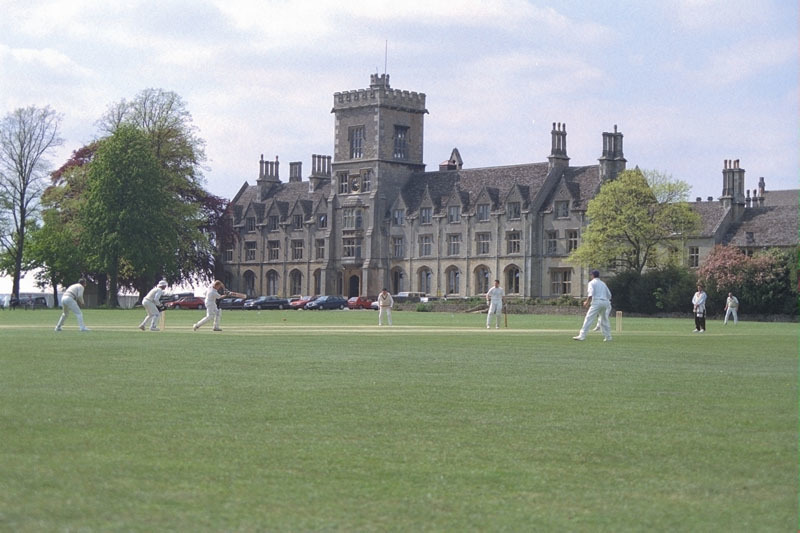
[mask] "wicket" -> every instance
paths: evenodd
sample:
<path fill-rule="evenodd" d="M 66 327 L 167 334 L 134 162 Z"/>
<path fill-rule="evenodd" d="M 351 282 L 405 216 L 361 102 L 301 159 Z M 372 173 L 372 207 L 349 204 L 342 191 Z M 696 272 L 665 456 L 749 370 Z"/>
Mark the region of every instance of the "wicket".
<path fill-rule="evenodd" d="M 616 332 L 621 332 L 622 330 L 622 315 L 623 315 L 622 311 L 616 311 Z"/>
<path fill-rule="evenodd" d="M 161 310 L 160 314 L 159 323 L 159 327 L 162 332 L 165 328 L 165 320 L 166 312 Z"/>

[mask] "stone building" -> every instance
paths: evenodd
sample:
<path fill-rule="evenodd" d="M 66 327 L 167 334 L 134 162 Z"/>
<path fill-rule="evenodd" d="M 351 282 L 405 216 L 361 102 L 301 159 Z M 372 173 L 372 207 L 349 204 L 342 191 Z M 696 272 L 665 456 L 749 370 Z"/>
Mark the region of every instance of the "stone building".
<path fill-rule="evenodd" d="M 255 186 L 245 182 L 230 204 L 237 239 L 233 248 L 224 251 L 225 284 L 250 295 L 272 294 L 284 296 L 311 294 L 375 295 L 385 286 L 393 293 L 408 291 L 434 296 L 469 296 L 485 293 L 493 279 L 500 279 L 507 294 L 531 297 L 582 296 L 588 281 L 587 271 L 566 262 L 569 252 L 580 244 L 587 205 L 604 182 L 626 169 L 622 132 L 603 132 L 598 164 L 571 167 L 567 151 L 567 125 L 554 122 L 551 134 L 551 152 L 544 162 L 497 167 L 465 169 L 457 148 L 435 171 L 426 171 L 423 162 L 424 117 L 427 113 L 424 93 L 391 89 L 388 74 L 374 74 L 367 89 L 334 93 L 334 156 L 312 155 L 310 174 L 304 180 L 301 162 L 290 162 L 288 183 L 279 180 L 279 160 L 261 160 Z M 702 234 L 687 240 L 687 261 L 700 260 L 716 242 L 737 242 L 739 228 L 749 227 L 757 200 L 744 198 L 744 172 L 737 164 L 723 170 L 723 194 L 719 202 L 694 204 L 704 221 Z"/>

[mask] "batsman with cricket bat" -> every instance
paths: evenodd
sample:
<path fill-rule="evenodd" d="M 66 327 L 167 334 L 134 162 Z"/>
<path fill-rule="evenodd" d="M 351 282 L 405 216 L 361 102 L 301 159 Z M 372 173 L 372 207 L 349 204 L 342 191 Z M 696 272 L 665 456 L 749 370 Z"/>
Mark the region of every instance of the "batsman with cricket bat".
<path fill-rule="evenodd" d="M 193 330 L 196 330 L 208 321 L 213 319 L 213 331 L 221 331 L 220 325 L 221 311 L 218 307 L 218 301 L 224 297 L 229 296 L 242 298 L 246 298 L 245 294 L 235 292 L 226 290 L 223 283 L 219 280 L 215 280 L 212 286 L 208 289 L 205 297 L 206 315 L 205 317 L 193 325 Z"/>
<path fill-rule="evenodd" d="M 500 286 L 499 280 L 495 280 L 494 285 L 486 294 L 486 301 L 489 307 L 486 324 L 487 329 L 491 329 L 491 321 L 493 314 L 495 317 L 495 328 L 499 330 L 500 315 L 503 309 L 504 297 L 505 296 L 504 291 Z M 507 326 L 507 316 L 506 318 L 506 328 Z"/>

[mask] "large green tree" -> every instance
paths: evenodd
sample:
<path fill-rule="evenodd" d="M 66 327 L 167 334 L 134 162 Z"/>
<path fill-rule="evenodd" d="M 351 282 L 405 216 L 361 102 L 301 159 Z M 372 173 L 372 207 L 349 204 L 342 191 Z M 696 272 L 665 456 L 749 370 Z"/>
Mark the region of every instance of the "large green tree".
<path fill-rule="evenodd" d="M 175 268 L 171 271 L 161 273 L 173 282 L 204 280 L 212 278 L 214 274 L 214 245 L 218 238 L 219 228 L 227 202 L 207 192 L 203 187 L 203 165 L 205 161 L 205 143 L 198 135 L 184 101 L 175 92 L 152 88 L 141 91 L 132 101 L 122 100 L 111 105 L 99 122 L 101 130 L 108 134 L 115 132 L 121 125 L 131 125 L 144 132 L 163 171 L 167 186 L 174 200 L 170 210 L 173 217 L 173 222 L 180 232 L 179 245 L 172 251 L 175 256 Z M 141 290 L 147 290 L 154 280 L 140 277 L 130 282 Z"/>
<path fill-rule="evenodd" d="M 683 239 L 699 227 L 700 217 L 691 210 L 687 202 L 689 187 L 683 182 L 674 180 L 665 174 L 657 172 L 643 172 L 637 168 L 623 172 L 615 180 L 605 183 L 587 206 L 588 227 L 583 232 L 581 245 L 570 255 L 570 261 L 578 264 L 641 273 L 646 266 L 657 267 L 669 264 L 675 257 L 674 251 L 681 248 Z"/>
<path fill-rule="evenodd" d="M 43 108 L 32 107 L 20 108 L 5 116 L 0 123 L 0 252 L 4 257 L 0 259 L 0 268 L 4 272 L 10 272 L 13 280 L 12 294 L 18 297 L 21 273 L 26 269 L 24 259 L 28 225 L 35 219 L 38 201 L 43 189 L 48 166 L 46 158 L 47 153 L 62 143 L 59 133 L 61 116 L 48 106 Z"/>
<path fill-rule="evenodd" d="M 173 266 L 179 233 L 170 214 L 172 208 L 169 188 L 161 167 L 144 132 L 130 125 L 122 125 L 108 138 L 103 141 L 89 167 L 88 181 L 85 202 L 81 214 L 84 230 L 84 251 L 91 254 L 89 258 L 97 267 L 108 274 L 109 286 L 109 305 L 116 308 L 120 278 L 154 277 Z"/>

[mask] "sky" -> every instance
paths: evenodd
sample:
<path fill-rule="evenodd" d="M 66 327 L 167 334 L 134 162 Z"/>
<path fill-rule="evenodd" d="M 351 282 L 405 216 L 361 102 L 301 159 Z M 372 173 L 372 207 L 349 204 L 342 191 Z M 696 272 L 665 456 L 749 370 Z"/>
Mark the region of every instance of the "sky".
<path fill-rule="evenodd" d="M 466 169 L 547 161 L 553 122 L 566 123 L 568 155 L 573 166 L 597 164 L 602 151 L 602 133 L 617 127 L 624 135 L 624 153 L 629 166 L 660 171 L 691 185 L 690 199 L 721 195 L 723 161 L 737 158 L 746 172 L 746 189 L 754 189 L 763 175 L 767 190 L 798 189 L 799 110 L 798 105 L 798 2 L 779 0 L 623 0 L 612 2 L 568 0 L 422 0 L 354 2 L 299 0 L 222 0 L 28 1 L 0 0 L 0 115 L 21 107 L 48 105 L 61 114 L 62 146 L 48 154 L 52 168 L 57 168 L 77 149 L 100 136 L 97 122 L 109 106 L 151 87 L 175 92 L 184 100 L 199 137 L 206 141 L 205 184 L 210 193 L 231 199 L 245 182 L 256 183 L 259 157 L 281 157 L 281 179 L 288 182 L 288 161 L 303 161 L 304 178 L 311 172 L 311 154 L 333 154 L 333 93 L 368 88 L 371 73 L 389 73 L 391 88 L 425 93 L 424 164 L 432 171 L 458 147 Z"/>

